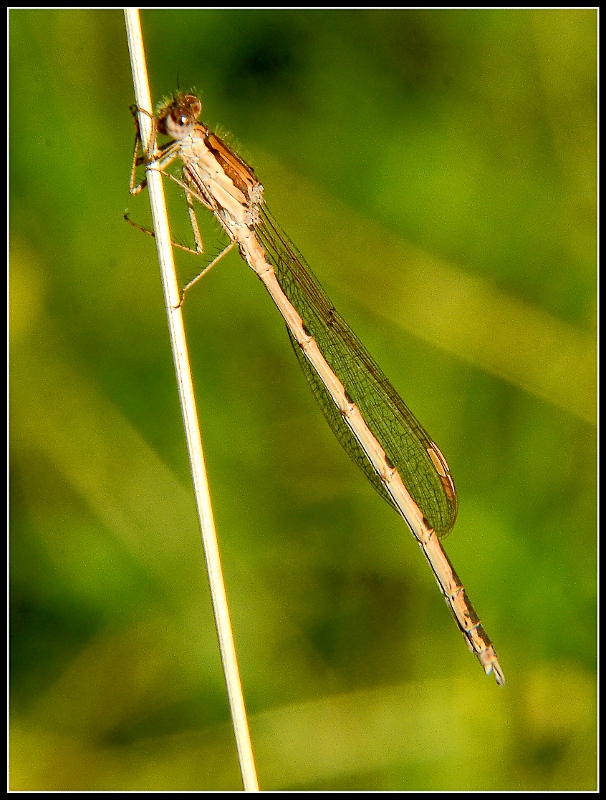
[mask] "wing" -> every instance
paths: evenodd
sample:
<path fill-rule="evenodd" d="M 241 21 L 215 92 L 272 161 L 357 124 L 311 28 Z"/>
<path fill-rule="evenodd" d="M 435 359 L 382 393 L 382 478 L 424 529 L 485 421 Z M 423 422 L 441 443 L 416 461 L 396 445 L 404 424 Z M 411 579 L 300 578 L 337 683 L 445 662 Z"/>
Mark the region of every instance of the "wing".
<path fill-rule="evenodd" d="M 358 338 L 336 310 L 301 255 L 277 225 L 263 203 L 260 208 L 260 220 L 255 230 L 285 294 L 301 316 L 308 332 L 316 341 L 330 366 L 344 386 L 350 398 L 358 407 L 371 431 L 381 444 L 390 462 L 399 472 L 412 497 L 423 513 L 429 524 L 439 536 L 445 536 L 453 527 L 457 512 L 457 502 L 454 484 L 447 464 L 437 447 L 417 420 Z M 294 351 L 313 392 L 333 432 L 350 457 L 359 465 L 371 483 L 386 501 L 396 507 L 359 443 L 337 408 L 319 376 L 291 335 Z"/>

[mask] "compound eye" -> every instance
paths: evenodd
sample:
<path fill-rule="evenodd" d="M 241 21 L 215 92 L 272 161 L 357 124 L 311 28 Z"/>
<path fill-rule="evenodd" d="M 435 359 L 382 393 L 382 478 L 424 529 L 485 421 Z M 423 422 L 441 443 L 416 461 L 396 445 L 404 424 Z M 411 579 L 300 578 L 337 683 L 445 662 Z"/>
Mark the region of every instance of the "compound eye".
<path fill-rule="evenodd" d="M 183 114 L 171 115 L 170 114 L 166 121 L 166 133 L 173 138 L 178 139 L 186 137 L 190 133 L 193 128 L 195 123 L 189 115 Z"/>

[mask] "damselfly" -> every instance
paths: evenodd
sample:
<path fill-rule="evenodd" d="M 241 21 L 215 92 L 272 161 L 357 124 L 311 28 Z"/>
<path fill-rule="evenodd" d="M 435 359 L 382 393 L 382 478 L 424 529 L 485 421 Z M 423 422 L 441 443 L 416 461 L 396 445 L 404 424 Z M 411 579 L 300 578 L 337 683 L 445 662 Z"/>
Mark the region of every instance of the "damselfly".
<path fill-rule="evenodd" d="M 443 595 L 471 651 L 476 654 L 487 675 L 494 673 L 498 685 L 505 683 L 496 652 L 439 540 L 452 529 L 458 510 L 454 483 L 444 457 L 351 329 L 336 310 L 299 252 L 277 225 L 264 202 L 263 187 L 250 166 L 206 126 L 198 121 L 203 106 L 196 95 L 181 93 L 160 108 L 155 121 L 158 132 L 171 137 L 171 141 L 152 154 L 139 155 L 140 139 L 136 142 L 131 191 L 135 195 L 146 183 L 135 185 L 135 170 L 140 163 L 162 172 L 177 157 L 182 161 L 182 181 L 170 176 L 185 189 L 198 250 L 202 250 L 193 207 L 196 199 L 213 213 L 232 242 L 224 252 L 237 245 L 241 256 L 261 279 L 285 321 L 294 352 L 332 430 L 348 454 L 358 464 L 380 495 L 401 514 L 428 560 Z"/>

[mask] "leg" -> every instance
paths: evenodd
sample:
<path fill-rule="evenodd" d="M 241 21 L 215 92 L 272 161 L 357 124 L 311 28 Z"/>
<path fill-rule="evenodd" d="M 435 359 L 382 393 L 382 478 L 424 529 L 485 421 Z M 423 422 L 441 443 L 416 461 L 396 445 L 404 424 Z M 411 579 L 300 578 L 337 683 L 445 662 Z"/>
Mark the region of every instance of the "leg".
<path fill-rule="evenodd" d="M 129 188 L 130 193 L 133 195 L 140 193 L 147 185 L 147 179 L 136 185 L 136 171 L 137 167 L 144 163 L 147 164 L 152 160 L 152 151 L 144 152 L 139 158 L 139 152 L 143 150 L 139 125 L 137 118 L 137 113 L 143 113 L 151 118 L 152 128 L 149 144 L 150 148 L 155 141 L 156 133 L 156 121 L 154 116 L 147 111 L 132 104 L 130 110 L 134 120 L 136 131 L 133 158 Z"/>
<path fill-rule="evenodd" d="M 233 240 L 224 250 L 191 281 L 185 286 L 181 292 L 181 304 L 183 303 L 186 292 L 190 289 L 218 263 L 226 254 L 232 250 L 236 243 Z"/>
<path fill-rule="evenodd" d="M 188 208 L 188 212 L 195 242 L 195 249 L 190 248 L 175 242 L 171 242 L 172 245 L 180 249 L 195 255 L 200 255 L 204 253 L 204 248 L 203 241 L 201 236 L 193 202 L 194 197 L 207 207 L 211 208 L 204 198 L 188 186 L 185 182 L 180 180 L 170 173 L 159 168 L 151 167 L 165 176 L 171 179 L 184 190 Z M 148 235 L 155 236 L 154 232 L 139 225 L 130 220 L 127 212 L 124 215 L 125 220 L 134 227 Z M 146 186 L 147 180 L 133 187 L 134 182 L 131 174 L 131 194 L 137 194 Z M 170 158 L 169 163 L 176 157 L 171 151 L 168 155 L 161 156 L 156 160 L 161 165 Z M 142 160 L 137 158 L 140 142 L 139 138 L 136 142 L 135 157 L 133 164 L 133 170 Z"/>
<path fill-rule="evenodd" d="M 187 190 L 185 194 L 188 210 L 188 212 L 196 246 L 196 250 L 201 254 L 204 250 L 202 237 L 200 233 L 194 206 L 192 196 Z"/>
<path fill-rule="evenodd" d="M 187 180 L 187 176 L 183 176 L 186 180 L 180 180 L 170 173 L 163 170 L 178 156 L 179 142 L 170 142 L 165 146 L 154 156 L 147 154 L 139 156 L 142 144 L 137 122 L 137 128 L 130 182 L 130 193 L 135 195 L 141 192 L 147 185 L 147 179 L 136 185 L 136 168 L 144 163 L 174 181 L 185 193 L 189 216 L 195 240 L 195 249 L 171 241 L 171 245 L 194 255 L 201 255 L 204 251 L 203 241 L 201 236 L 193 202 L 194 198 L 207 208 L 213 210 L 212 206 L 206 198 L 193 189 Z M 183 302 L 186 292 L 192 287 L 233 248 L 236 243 L 232 241 L 224 250 L 191 281 L 181 291 L 180 306 Z M 131 220 L 126 212 L 123 218 L 135 228 L 155 238 L 155 232 L 138 225 Z M 131 106 L 131 111 L 135 117 L 139 109 L 135 106 Z M 155 118 L 152 116 L 152 122 L 155 127 Z"/>
<path fill-rule="evenodd" d="M 141 226 L 133 222 L 129 217 L 127 212 L 123 216 L 126 221 L 135 228 L 142 232 L 155 238 L 155 232 Z M 194 255 L 201 255 L 204 250 L 197 249 L 193 249 L 186 246 L 173 241 L 171 241 L 171 245 L 186 252 L 190 253 Z"/>

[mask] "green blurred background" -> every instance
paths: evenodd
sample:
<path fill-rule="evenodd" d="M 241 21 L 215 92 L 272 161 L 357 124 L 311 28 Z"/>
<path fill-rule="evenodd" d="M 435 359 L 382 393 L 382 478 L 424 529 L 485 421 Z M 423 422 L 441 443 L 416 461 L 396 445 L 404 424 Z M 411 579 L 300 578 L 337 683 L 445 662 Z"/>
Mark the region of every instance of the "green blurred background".
<path fill-rule="evenodd" d="M 415 790 L 590 790 L 595 788 L 596 543 L 596 10 L 193 11 L 145 11 L 142 16 L 154 98 L 195 86 L 203 97 L 205 122 L 235 145 L 265 183 L 267 202 L 342 312 L 443 451 L 457 481 L 461 513 L 446 548 L 497 649 L 508 683 L 500 690 L 468 652 L 421 554 L 403 522 L 371 488 L 331 435 L 297 366 L 281 319 L 253 273 L 233 252 L 188 296 L 185 311 L 212 492 L 261 785 L 264 789 Z M 128 108 L 134 99 L 121 11 L 10 11 L 12 789 L 26 790 L 227 790 L 241 787 L 209 601 L 153 241 L 123 223 L 123 210 L 148 225 L 148 197 L 131 198 L 127 190 L 134 131 Z M 184 200 L 169 186 L 176 239 L 191 243 Z M 212 220 L 201 219 L 209 258 L 220 251 L 226 239 Z M 180 252 L 177 257 L 183 283 L 197 273 L 199 262 Z"/>

